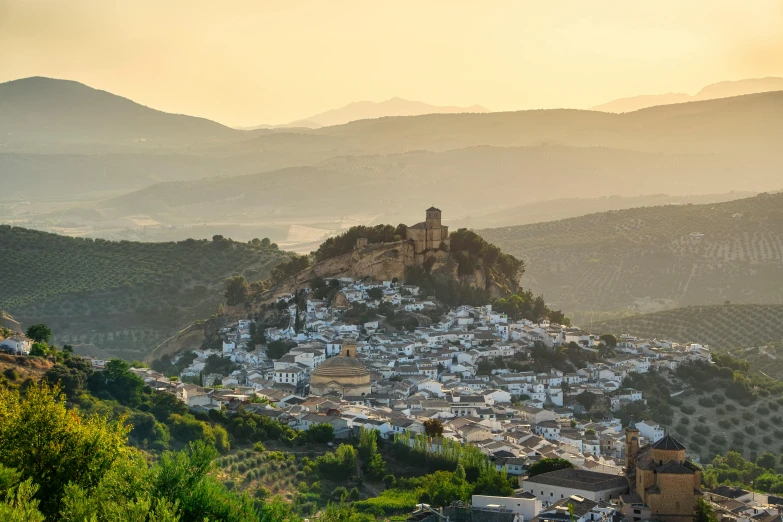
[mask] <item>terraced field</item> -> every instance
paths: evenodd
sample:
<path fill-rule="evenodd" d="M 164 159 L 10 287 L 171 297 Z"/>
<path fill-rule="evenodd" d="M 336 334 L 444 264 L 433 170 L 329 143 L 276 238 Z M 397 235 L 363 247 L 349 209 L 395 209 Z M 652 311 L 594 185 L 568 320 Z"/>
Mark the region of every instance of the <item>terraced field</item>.
<path fill-rule="evenodd" d="M 484 238 L 525 261 L 527 269 L 522 281 L 523 286 L 545 295 L 547 301 L 569 313 L 577 324 L 584 324 L 594 315 L 627 311 L 646 312 L 691 305 L 734 303 L 783 304 L 783 194 L 775 193 L 718 204 L 657 206 L 606 212 L 563 220 L 516 227 L 479 230 Z"/>
<path fill-rule="evenodd" d="M 714 349 L 725 350 L 735 348 L 746 349 L 752 347 L 760 347 L 783 340 L 783 305 L 713 305 L 709 306 L 692 306 L 598 323 L 589 328 L 595 332 L 621 334 L 625 333 L 646 338 L 668 339 L 680 342 L 696 342 L 709 345 Z"/>
<path fill-rule="evenodd" d="M 251 281 L 266 278 L 270 270 L 289 255 L 272 246 L 234 242 L 229 240 L 157 243 L 117 242 L 68 237 L 16 227 L 0 226 L 0 245 L 4 246 L 0 266 L 0 309 L 4 309 L 24 325 L 40 322 L 48 324 L 56 334 L 56 343 L 91 344 L 116 356 L 140 359 L 167 337 L 191 322 L 212 315 L 222 298 L 222 286 L 226 277 L 242 273 Z"/>

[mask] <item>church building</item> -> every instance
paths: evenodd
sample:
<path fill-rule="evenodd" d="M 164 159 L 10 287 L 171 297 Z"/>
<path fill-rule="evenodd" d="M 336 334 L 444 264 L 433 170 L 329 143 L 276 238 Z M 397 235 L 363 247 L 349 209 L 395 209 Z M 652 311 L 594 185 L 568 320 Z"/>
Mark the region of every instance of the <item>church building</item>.
<path fill-rule="evenodd" d="M 622 511 L 627 517 L 636 520 L 650 518 L 666 522 L 690 522 L 693 518 L 696 503 L 701 494 L 701 467 L 687 460 L 685 446 L 670 435 L 666 435 L 656 442 L 640 447 L 638 429 L 632 420 L 625 430 L 626 440 L 626 462 L 625 471 L 632 493 L 620 496 Z"/>
<path fill-rule="evenodd" d="M 428 250 L 436 250 L 441 248 L 442 244 L 447 251 L 449 246 L 449 236 L 448 227 L 441 224 L 441 209 L 432 207 L 426 210 L 426 218 L 424 222 L 421 222 L 407 228 L 406 235 L 406 239 L 414 243 L 414 250 L 417 255 Z"/>

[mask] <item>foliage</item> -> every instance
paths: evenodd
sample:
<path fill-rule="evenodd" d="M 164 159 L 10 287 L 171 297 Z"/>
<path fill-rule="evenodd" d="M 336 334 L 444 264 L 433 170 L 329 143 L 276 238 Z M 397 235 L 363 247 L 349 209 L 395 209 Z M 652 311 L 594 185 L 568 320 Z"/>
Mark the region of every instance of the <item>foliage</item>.
<path fill-rule="evenodd" d="M 29 327 L 26 332 L 26 336 L 36 343 L 49 343 L 52 338 L 52 332 L 50 328 L 44 324 L 34 324 Z"/>
<path fill-rule="evenodd" d="M 0 388 L 0 464 L 18 470 L 23 480 L 31 479 L 38 487 L 35 498 L 40 501 L 40 510 L 49 518 L 59 513 L 62 500 L 69 484 L 85 487 L 94 487 L 116 460 L 126 458 L 130 453 L 124 442 L 129 430 L 122 421 L 111 422 L 101 416 L 88 416 L 66 408 L 64 398 L 57 389 L 44 385 L 28 387 L 25 398 L 16 390 Z"/>
<path fill-rule="evenodd" d="M 436 419 L 427 419 L 423 424 L 425 429 L 425 433 L 430 437 L 438 437 L 442 436 L 443 432 L 443 426 L 440 420 Z"/>
<path fill-rule="evenodd" d="M 696 505 L 696 509 L 695 514 L 693 518 L 694 522 L 717 522 L 718 520 L 711 505 L 708 501 L 703 498 L 699 498 Z"/>
<path fill-rule="evenodd" d="M 240 275 L 226 279 L 225 284 L 224 296 L 228 305 L 232 306 L 244 303 L 249 294 L 249 286 L 248 282 L 244 276 Z"/>
<path fill-rule="evenodd" d="M 386 243 L 400 241 L 405 239 L 407 227 L 403 223 L 396 227 L 381 224 L 374 226 L 356 226 L 337 236 L 331 237 L 324 241 L 313 254 L 316 261 L 320 261 L 341 255 L 349 252 L 353 250 L 356 244 L 357 238 L 367 238 L 369 243 Z"/>
<path fill-rule="evenodd" d="M 495 269 L 502 273 L 514 286 L 525 271 L 524 262 L 509 254 L 503 253 L 499 247 L 488 242 L 473 231 L 462 228 L 450 234 L 450 248 L 459 263 L 458 271 L 460 275 L 472 274 L 476 268 L 481 267 L 488 271 Z"/>
<path fill-rule="evenodd" d="M 273 359 L 278 359 L 282 357 L 289 352 L 292 346 L 289 342 L 281 339 L 273 341 L 267 344 L 266 350 L 266 354 L 268 358 Z"/>
<path fill-rule="evenodd" d="M 543 296 L 534 296 L 531 291 L 518 290 L 517 292 L 506 297 L 501 298 L 493 302 L 493 310 L 507 314 L 512 320 L 525 319 L 537 322 L 547 317 L 551 322 L 559 324 L 569 325 L 570 321 L 565 316 L 563 312 L 559 310 L 551 310 L 546 305 Z"/>
<path fill-rule="evenodd" d="M 527 472 L 528 477 L 532 477 L 541 474 L 559 470 L 561 469 L 574 468 L 573 464 L 569 461 L 559 458 L 545 458 L 530 466 Z"/>

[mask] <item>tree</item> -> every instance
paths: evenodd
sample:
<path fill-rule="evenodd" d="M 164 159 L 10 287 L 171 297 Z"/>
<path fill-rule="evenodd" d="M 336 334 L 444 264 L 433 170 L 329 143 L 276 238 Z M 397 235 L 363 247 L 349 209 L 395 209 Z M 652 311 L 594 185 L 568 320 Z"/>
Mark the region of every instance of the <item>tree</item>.
<path fill-rule="evenodd" d="M 212 236 L 212 241 L 215 242 L 219 242 L 223 240 L 224 238 L 224 236 L 217 234 Z"/>
<path fill-rule="evenodd" d="M 334 440 L 334 430 L 333 426 L 327 423 L 322 423 L 311 426 L 307 431 L 308 437 L 312 442 L 324 444 Z"/>
<path fill-rule="evenodd" d="M 386 470 L 385 466 L 385 462 L 380 454 L 381 453 L 375 453 L 371 458 L 367 466 L 368 471 L 370 475 L 377 479 L 382 478 Z"/>
<path fill-rule="evenodd" d="M 249 294 L 249 285 L 245 277 L 240 275 L 241 276 L 236 276 L 226 279 L 224 295 L 227 305 L 234 306 L 245 302 Z"/>
<path fill-rule="evenodd" d="M 545 458 L 534 464 L 527 470 L 528 477 L 532 477 L 541 474 L 559 470 L 561 469 L 574 468 L 573 464 L 567 460 L 559 458 Z"/>
<path fill-rule="evenodd" d="M 266 348 L 266 354 L 268 358 L 273 359 L 278 359 L 285 355 L 290 349 L 290 347 L 286 341 L 282 340 L 276 340 L 269 343 Z"/>
<path fill-rule="evenodd" d="M 436 419 L 429 419 L 423 422 L 425 430 L 428 437 L 438 437 L 442 436 L 443 432 L 443 426 L 440 420 Z"/>
<path fill-rule="evenodd" d="M 617 346 L 618 342 L 617 337 L 611 334 L 602 334 L 599 339 L 609 348 L 613 348 Z"/>
<path fill-rule="evenodd" d="M 141 403 L 144 386 L 144 381 L 138 376 L 130 372 L 130 366 L 125 362 L 119 359 L 114 359 L 107 362 L 103 371 L 95 374 L 91 380 L 91 388 L 95 391 L 105 390 L 115 399 L 123 405 L 134 407 Z"/>
<path fill-rule="evenodd" d="M 39 357 L 45 357 L 49 352 L 49 347 L 46 343 L 42 342 L 37 342 L 32 345 L 29 355 Z"/>
<path fill-rule="evenodd" d="M 28 328 L 26 332 L 26 336 L 35 342 L 40 343 L 50 343 L 52 336 L 52 332 L 50 328 L 44 324 L 40 323 L 32 325 Z"/>
<path fill-rule="evenodd" d="M 693 518 L 694 522 L 717 522 L 717 518 L 715 514 L 711 504 L 703 498 L 699 498 L 698 502 L 697 502 L 695 514 Z"/>
<path fill-rule="evenodd" d="M 375 287 L 367 290 L 367 294 L 370 299 L 373 300 L 378 300 L 382 298 L 383 296 L 383 291 L 381 288 Z"/>
<path fill-rule="evenodd" d="M 61 502 L 69 484 L 85 487 L 97 484 L 115 461 L 127 458 L 132 451 L 125 444 L 129 428 L 121 422 L 111 422 L 104 417 L 83 415 L 79 410 L 67 410 L 64 398 L 57 389 L 44 384 L 30 386 L 23 398 L 17 390 L 0 387 L 0 464 L 16 469 L 24 480 L 31 479 L 39 488 L 34 497 L 40 501 L 40 511 L 50 519 L 55 519 L 61 511 Z"/>
<path fill-rule="evenodd" d="M 757 458 L 756 463 L 759 467 L 770 470 L 774 469 L 776 464 L 776 457 L 773 453 L 769 452 L 764 452 Z"/>

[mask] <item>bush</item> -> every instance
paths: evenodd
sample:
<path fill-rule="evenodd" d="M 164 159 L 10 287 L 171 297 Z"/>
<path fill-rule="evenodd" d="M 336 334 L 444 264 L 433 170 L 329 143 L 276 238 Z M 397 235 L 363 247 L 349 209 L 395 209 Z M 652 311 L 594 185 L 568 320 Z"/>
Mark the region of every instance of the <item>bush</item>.
<path fill-rule="evenodd" d="M 695 407 L 686 404 L 682 404 L 684 405 L 680 406 L 680 410 L 684 413 L 688 415 L 691 415 L 695 413 Z"/>
<path fill-rule="evenodd" d="M 766 407 L 762 405 L 757 408 L 757 412 L 761 415 L 767 416 L 770 412 L 769 408 Z"/>
<path fill-rule="evenodd" d="M 726 403 L 725 406 L 725 407 L 728 412 L 732 412 L 736 411 L 736 407 L 734 404 L 730 403 Z"/>
<path fill-rule="evenodd" d="M 704 396 L 699 398 L 698 401 L 699 404 L 704 407 L 715 407 L 715 402 L 712 398 Z"/>
<path fill-rule="evenodd" d="M 266 451 L 265 447 L 262 442 L 256 442 L 253 447 L 254 451 L 261 453 L 262 452 Z"/>
<path fill-rule="evenodd" d="M 754 426 L 750 425 L 746 425 L 745 428 L 745 432 L 750 435 L 754 435 L 756 434 L 756 430 Z"/>
<path fill-rule="evenodd" d="M 732 423 L 727 419 L 721 419 L 718 421 L 718 425 L 722 428 L 727 430 L 731 428 Z"/>
<path fill-rule="evenodd" d="M 689 425 L 690 423 L 690 418 L 688 417 L 681 417 L 679 421 L 681 425 Z"/>
<path fill-rule="evenodd" d="M 717 404 L 724 404 L 726 401 L 726 396 L 721 393 L 714 393 L 712 396 L 713 401 Z"/>
<path fill-rule="evenodd" d="M 727 441 L 724 436 L 718 434 L 718 435 L 713 436 L 712 441 L 715 445 L 720 447 L 724 446 L 727 442 Z"/>
<path fill-rule="evenodd" d="M 706 426 L 702 424 L 701 424 L 694 427 L 694 431 L 699 434 L 704 435 L 704 436 L 709 435 L 711 430 Z"/>
<path fill-rule="evenodd" d="M 749 421 L 754 419 L 756 417 L 755 416 L 752 412 L 748 411 L 744 411 L 742 414 L 742 418 Z"/>
<path fill-rule="evenodd" d="M 779 410 L 779 406 L 778 403 L 773 402 L 769 402 L 767 406 L 770 410 L 774 411 L 778 411 Z"/>
<path fill-rule="evenodd" d="M 331 495 L 332 498 L 341 500 L 347 498 L 348 494 L 348 490 L 345 487 L 341 486 L 337 486 L 333 491 Z"/>
<path fill-rule="evenodd" d="M 763 430 L 767 430 L 770 426 L 768 422 L 762 419 L 763 420 L 759 420 L 758 424 L 761 429 Z"/>
<path fill-rule="evenodd" d="M 387 489 L 389 489 L 393 488 L 396 484 L 396 479 L 394 475 L 388 474 L 390 475 L 387 475 L 383 478 L 383 482 Z"/>
<path fill-rule="evenodd" d="M 721 416 L 725 415 L 726 411 L 724 407 L 718 406 L 716 409 L 716 415 L 720 415 Z"/>

